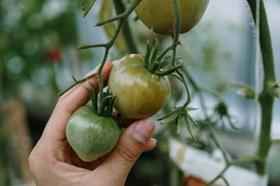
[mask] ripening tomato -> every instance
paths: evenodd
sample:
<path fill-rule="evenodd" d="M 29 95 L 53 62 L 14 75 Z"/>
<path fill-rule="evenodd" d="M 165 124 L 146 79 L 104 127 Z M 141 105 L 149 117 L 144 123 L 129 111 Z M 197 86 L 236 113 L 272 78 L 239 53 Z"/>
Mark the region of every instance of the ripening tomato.
<path fill-rule="evenodd" d="M 100 116 L 94 113 L 91 106 L 82 106 L 72 115 L 66 127 L 66 134 L 67 140 L 72 148 L 81 160 L 88 162 L 93 161 L 106 154 L 110 152 L 114 148 L 117 143 L 121 133 L 121 130 L 117 122 L 114 118 Z"/>
<path fill-rule="evenodd" d="M 153 115 L 159 111 L 166 101 L 169 94 L 169 81 L 166 77 L 162 77 L 152 73 L 145 67 L 144 59 L 141 55 L 135 54 L 131 54 L 119 60 L 119 63 L 113 67 L 109 79 L 109 88 L 111 91 L 113 96 L 115 96 L 115 107 L 120 114 L 125 117 L 129 119 L 140 119 L 149 117 Z"/>
<path fill-rule="evenodd" d="M 174 17 L 174 13 L 173 0 L 142 0 L 138 7 L 136 9 L 136 13 L 142 22 L 150 29 L 159 34 L 167 35 L 173 33 L 175 19 Z M 179 4 L 181 19 L 181 33 L 184 33 L 190 30 L 199 22 L 205 11 L 210 0 L 178 0 Z"/>

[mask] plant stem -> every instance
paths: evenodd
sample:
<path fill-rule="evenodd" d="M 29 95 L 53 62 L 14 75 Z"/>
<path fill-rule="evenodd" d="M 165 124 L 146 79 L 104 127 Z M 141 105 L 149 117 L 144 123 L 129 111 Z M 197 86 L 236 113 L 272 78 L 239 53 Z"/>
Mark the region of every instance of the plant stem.
<path fill-rule="evenodd" d="M 208 183 L 207 182 L 206 186 L 211 186 L 212 185 L 218 180 L 223 177 L 224 178 L 223 176 L 225 172 L 229 169 L 230 165 L 229 163 L 228 165 L 226 165 L 220 173 L 212 180 Z"/>
<path fill-rule="evenodd" d="M 129 20 L 127 20 L 127 21 L 123 26 L 122 30 L 123 36 L 125 40 L 127 48 L 130 54 L 131 53 L 138 53 L 138 50 L 136 45 L 135 44 L 129 24 Z M 122 14 L 126 9 L 124 3 L 123 4 L 122 0 L 113 0 L 115 7 L 115 9 L 117 14 Z"/>
<path fill-rule="evenodd" d="M 183 172 L 179 169 L 175 163 L 171 162 L 170 165 L 171 163 L 171 170 L 170 181 L 170 185 L 175 186 L 182 186 L 183 184 L 183 176 L 184 178 Z"/>
<path fill-rule="evenodd" d="M 273 111 L 274 97 L 271 93 L 271 83 L 276 82 L 274 61 L 272 45 L 270 32 L 267 17 L 265 8 L 263 0 L 260 0 L 260 8 L 259 12 L 260 18 L 260 28 L 256 28 L 260 30 L 260 45 L 262 56 L 263 70 L 264 74 L 263 85 L 263 89 L 260 94 L 259 99 L 261 110 L 261 129 L 260 133 L 258 149 L 257 154 L 261 161 L 256 163 L 257 172 L 261 175 L 266 174 L 267 159 L 271 145 L 271 131 Z M 256 0 L 247 0 L 251 10 L 255 23 L 257 19 L 256 15 L 256 11 L 257 5 Z"/>

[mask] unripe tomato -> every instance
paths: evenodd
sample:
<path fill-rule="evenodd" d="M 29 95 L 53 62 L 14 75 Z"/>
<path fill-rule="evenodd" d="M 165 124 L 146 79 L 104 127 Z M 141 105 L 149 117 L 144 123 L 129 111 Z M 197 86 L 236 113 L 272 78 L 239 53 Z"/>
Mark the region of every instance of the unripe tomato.
<path fill-rule="evenodd" d="M 71 117 L 67 125 L 66 130 L 66 136 L 69 143 L 72 148 L 81 160 L 88 162 L 93 161 L 104 155 L 108 153 L 114 148 L 117 143 L 121 133 L 121 130 L 117 122 L 114 118 L 111 118 L 99 116 L 93 112 L 91 106 L 83 106 L 78 109 Z"/>
<path fill-rule="evenodd" d="M 141 55 L 136 54 L 132 54 L 120 59 L 118 64 L 114 66 L 111 72 L 109 79 L 109 88 L 115 98 L 115 107 L 120 114 L 125 117 L 129 119 L 140 119 L 149 117 L 153 115 L 159 111 L 166 101 L 169 94 L 169 80 L 165 77 L 161 77 L 157 75 L 151 73 L 145 66 L 144 59 Z"/>
<path fill-rule="evenodd" d="M 136 10 L 136 13 L 142 22 L 150 29 L 159 34 L 167 35 L 173 33 L 175 19 L 174 17 L 174 13 L 173 0 L 142 0 Z M 199 22 L 205 11 L 207 7 L 209 0 L 178 0 L 179 4 L 181 19 L 181 33 L 184 33 L 190 30 Z"/>

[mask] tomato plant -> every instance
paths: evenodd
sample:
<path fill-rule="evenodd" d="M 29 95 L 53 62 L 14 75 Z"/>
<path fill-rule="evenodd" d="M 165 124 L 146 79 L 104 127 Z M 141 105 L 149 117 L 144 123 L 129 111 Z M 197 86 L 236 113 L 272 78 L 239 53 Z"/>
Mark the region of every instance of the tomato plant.
<path fill-rule="evenodd" d="M 215 135 L 214 128 L 216 124 L 225 120 L 235 129 L 232 122 L 223 98 L 215 93 L 200 86 L 189 73 L 187 68 L 183 68 L 177 55 L 177 46 L 181 44 L 179 37 L 180 33 L 184 33 L 190 30 L 199 22 L 207 7 L 209 0 L 135 0 L 131 1 L 126 5 L 122 1 L 114 0 L 117 15 L 107 20 L 103 20 L 95 25 L 98 26 L 103 26 L 110 23 L 116 22 L 117 27 L 114 34 L 107 43 L 82 45 L 78 47 L 81 49 L 96 48 L 104 48 L 104 55 L 98 69 L 97 75 L 99 82 L 98 110 L 95 103 L 93 107 L 94 112 L 93 116 L 97 118 L 101 117 L 107 120 L 112 111 L 111 106 L 115 105 L 116 109 L 124 116 L 131 119 L 138 119 L 148 117 L 157 112 L 162 106 L 167 98 L 169 90 L 167 75 L 171 75 L 177 78 L 184 86 L 186 92 L 185 101 L 183 105 L 172 107 L 170 112 L 160 119 L 161 122 L 172 125 L 176 125 L 178 133 L 187 129 L 192 137 L 188 142 L 193 142 L 194 146 L 200 145 L 210 147 L 212 150 L 219 149 L 222 153 L 225 165 L 223 170 L 206 185 L 211 185 L 221 178 L 226 183 L 224 184 L 229 185 L 224 174 L 231 166 L 239 164 L 255 163 L 257 172 L 261 175 L 266 174 L 266 162 L 272 140 L 270 135 L 271 131 L 272 110 L 275 97 L 275 89 L 279 88 L 274 71 L 274 63 L 267 17 L 263 0 L 257 1 L 251 0 L 247 0 L 249 6 L 256 26 L 257 34 L 261 37 L 256 37 L 260 45 L 260 49 L 263 55 L 264 87 L 258 96 L 262 114 L 261 124 L 262 126 L 260 134 L 258 151 L 254 156 L 232 160 L 223 149 Z M 156 33 L 166 35 L 172 34 L 173 38 L 172 44 L 168 47 L 161 50 L 157 47 L 148 46 L 145 57 L 138 55 L 130 55 L 121 59 L 119 63 L 112 71 L 109 81 L 109 88 L 112 94 L 109 100 L 104 90 L 104 84 L 101 72 L 113 46 L 121 32 L 126 39 L 125 41 L 128 48 L 133 48 L 137 50 L 133 41 L 133 37 L 128 37 L 130 32 L 128 18 L 134 10 L 142 22 Z M 191 118 L 190 111 L 197 110 L 189 106 L 192 98 L 191 93 L 198 96 L 203 115 L 202 121 L 198 123 Z M 211 96 L 218 102 L 213 115 L 208 113 L 204 96 Z M 84 16 L 88 13 L 96 0 L 85 0 L 83 4 Z M 169 131 L 165 133 L 173 138 L 175 134 L 171 129 L 166 127 Z M 72 145 L 76 150 L 80 146 L 74 147 L 74 143 L 83 144 L 76 138 Z M 191 133 L 192 124 L 197 128 L 197 133 Z M 97 157 L 101 155 L 98 148 L 92 157 Z M 86 126 L 89 127 L 83 134 L 87 134 L 91 130 L 89 122 Z M 76 82 L 76 84 L 85 81 L 88 77 Z M 103 109 L 109 107 L 105 112 L 106 119 L 104 118 Z M 101 120 L 91 120 L 95 125 Z M 89 145 L 95 145 L 92 140 Z M 92 116 L 87 116 L 83 119 L 90 118 Z M 88 150 L 89 146 L 82 150 Z M 171 185 L 183 185 L 179 183 Z M 216 113 L 219 117 L 214 117 Z M 72 126 L 70 122 L 68 127 Z M 97 131 L 91 131 L 90 134 Z M 109 3 L 105 1 L 101 3 Z M 84 159 L 88 159 L 85 155 Z"/>
<path fill-rule="evenodd" d="M 120 114 L 129 119 L 138 119 L 147 118 L 153 115 L 160 110 L 166 101 L 169 93 L 169 80 L 164 76 L 162 77 L 157 75 L 150 72 L 145 65 L 144 59 L 141 55 L 135 54 L 131 54 L 121 59 L 118 65 L 113 66 L 109 80 L 109 87 L 116 99 L 115 102 L 115 107 Z"/>
<path fill-rule="evenodd" d="M 71 117 L 67 125 L 66 130 L 66 136 L 69 143 L 75 152 L 81 160 L 86 161 L 91 161 L 95 160 L 111 151 L 117 143 L 121 132 L 121 130 L 116 120 L 112 117 L 108 117 L 100 116 L 93 112 L 93 108 L 90 106 L 83 106 L 78 109 Z"/>
<path fill-rule="evenodd" d="M 138 7 L 136 8 L 136 12 L 141 21 L 150 29 L 159 34 L 163 34 L 165 35 L 173 33 L 174 29 L 175 19 L 174 14 L 174 10 L 172 0 L 142 0 Z M 207 7 L 209 0 L 179 0 L 179 6 L 181 21 L 181 28 L 180 33 L 184 33 L 190 30 L 199 22 L 205 11 Z"/>

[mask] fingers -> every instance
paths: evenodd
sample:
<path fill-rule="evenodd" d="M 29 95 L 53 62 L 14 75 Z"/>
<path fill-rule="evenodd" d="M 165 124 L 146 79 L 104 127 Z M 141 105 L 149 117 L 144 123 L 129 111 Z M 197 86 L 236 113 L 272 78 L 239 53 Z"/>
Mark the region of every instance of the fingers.
<path fill-rule="evenodd" d="M 129 126 L 123 134 L 117 146 L 113 152 L 109 155 L 105 162 L 102 163 L 93 173 L 94 176 L 99 175 L 99 176 L 106 175 L 110 174 L 110 178 L 107 179 L 108 183 L 114 183 L 114 185 L 124 185 L 126 179 L 132 167 L 136 161 L 144 151 L 150 150 L 155 147 L 156 143 L 155 139 L 151 139 L 152 134 L 155 128 L 155 126 L 148 120 L 142 120 L 135 122 Z M 107 183 L 101 183 L 104 185 L 108 184 Z"/>
<path fill-rule="evenodd" d="M 129 119 L 124 117 L 119 113 L 115 110 L 113 112 L 113 116 L 118 120 L 122 127 L 126 128 L 130 126 L 133 122 L 138 121 L 134 119 Z"/>
<path fill-rule="evenodd" d="M 145 152 L 150 151 L 155 148 L 156 144 L 157 144 L 157 140 L 153 138 L 151 138 L 147 143 L 145 146 L 144 152 L 145 150 Z"/>
<path fill-rule="evenodd" d="M 65 139 L 65 128 L 68 121 L 72 114 L 81 106 L 87 103 L 90 97 L 90 90 L 92 84 L 97 90 L 98 86 L 98 80 L 96 76 L 92 76 L 91 78 L 84 82 L 76 86 L 64 94 L 59 100 L 50 119 L 47 124 L 43 134 L 44 136 L 48 136 L 48 139 L 54 141 L 61 140 Z M 113 66 L 111 62 L 107 62 L 104 67 L 102 74 L 104 79 L 105 84 L 106 83 L 109 77 L 110 72 Z"/>

